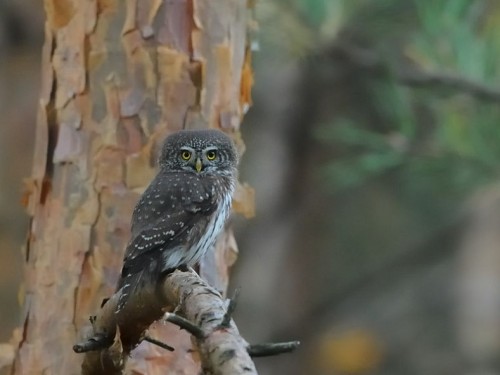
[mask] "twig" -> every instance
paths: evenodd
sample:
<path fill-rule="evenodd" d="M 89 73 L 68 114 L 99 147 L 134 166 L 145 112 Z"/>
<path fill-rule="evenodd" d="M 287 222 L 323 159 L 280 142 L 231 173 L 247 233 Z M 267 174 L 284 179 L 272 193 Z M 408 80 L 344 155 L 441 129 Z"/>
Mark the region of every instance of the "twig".
<path fill-rule="evenodd" d="M 73 346 L 73 350 L 77 353 L 83 353 L 91 351 L 101 350 L 102 349 L 107 348 L 113 343 L 113 339 L 102 335 L 98 335 L 92 337 L 81 343 L 78 343 Z"/>
<path fill-rule="evenodd" d="M 221 322 L 219 326 L 221 328 L 226 328 L 230 326 L 230 321 L 231 323 L 232 316 L 236 308 L 237 302 L 238 297 L 240 292 L 240 288 L 236 288 L 234 292 L 233 296 L 229 301 L 227 309 Z"/>
<path fill-rule="evenodd" d="M 198 339 L 201 340 L 205 338 L 205 334 L 202 329 L 188 320 L 176 314 L 172 313 L 166 313 L 165 320 L 170 322 L 189 332 L 192 335 Z"/>
<path fill-rule="evenodd" d="M 431 86 L 447 88 L 468 93 L 469 95 L 477 97 L 479 99 L 490 101 L 500 101 L 500 91 L 494 87 L 482 84 L 464 77 L 442 72 L 438 73 L 418 71 L 416 70 L 410 73 L 397 72 L 397 78 L 400 82 L 409 86 L 418 87 Z"/>
<path fill-rule="evenodd" d="M 300 345 L 300 341 L 293 341 L 289 342 L 275 343 L 257 344 L 251 345 L 247 348 L 248 352 L 251 357 L 258 357 L 271 356 L 294 351 Z"/>
<path fill-rule="evenodd" d="M 143 340 L 153 344 L 169 351 L 173 351 L 176 349 L 171 346 L 165 343 L 155 339 L 149 336 L 145 335 L 143 339 Z"/>

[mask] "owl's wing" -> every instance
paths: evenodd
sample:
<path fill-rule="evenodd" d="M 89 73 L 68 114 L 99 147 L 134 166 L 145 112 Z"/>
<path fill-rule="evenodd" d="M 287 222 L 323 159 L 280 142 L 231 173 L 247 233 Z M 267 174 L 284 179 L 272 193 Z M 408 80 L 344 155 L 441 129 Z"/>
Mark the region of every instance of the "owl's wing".
<path fill-rule="evenodd" d="M 216 207 L 215 198 L 210 184 L 206 181 L 195 176 L 187 175 L 175 175 L 171 178 L 166 179 L 164 175 L 158 175 L 145 192 L 138 203 L 132 217 L 132 238 L 128 245 L 121 278 L 140 272 L 152 264 L 156 258 L 168 256 L 170 252 L 179 251 L 180 246 L 186 241 L 189 233 L 201 221 L 208 220 Z"/>

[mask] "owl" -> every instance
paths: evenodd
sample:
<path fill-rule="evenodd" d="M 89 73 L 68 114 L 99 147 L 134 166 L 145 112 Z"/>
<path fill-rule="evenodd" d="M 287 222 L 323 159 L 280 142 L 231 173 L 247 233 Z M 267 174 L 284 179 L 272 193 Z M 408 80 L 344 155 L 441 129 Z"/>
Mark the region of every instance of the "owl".
<path fill-rule="evenodd" d="M 130 296 L 146 286 L 155 286 L 161 277 L 176 269 L 195 265 L 213 245 L 230 212 L 232 196 L 237 180 L 237 172 L 238 156 L 232 140 L 220 130 L 184 130 L 170 135 L 164 142 L 159 159 L 159 171 L 139 200 L 133 212 L 131 226 L 131 239 L 127 246 L 118 288 L 121 292 L 117 310 L 121 310 Z"/>

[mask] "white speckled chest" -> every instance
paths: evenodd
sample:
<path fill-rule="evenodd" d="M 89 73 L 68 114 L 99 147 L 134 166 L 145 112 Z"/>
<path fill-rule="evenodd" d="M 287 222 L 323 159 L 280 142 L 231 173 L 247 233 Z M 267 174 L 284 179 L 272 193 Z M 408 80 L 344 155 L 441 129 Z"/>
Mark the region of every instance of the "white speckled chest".
<path fill-rule="evenodd" d="M 231 204 L 234 186 L 230 186 L 230 188 L 225 192 L 224 196 L 219 205 L 212 215 L 206 226 L 203 234 L 195 244 L 178 252 L 170 252 L 165 260 L 164 269 L 176 267 L 180 264 L 185 264 L 189 266 L 193 266 L 200 261 L 203 256 L 212 248 L 218 236 L 221 232 L 228 217 L 231 209 Z"/>

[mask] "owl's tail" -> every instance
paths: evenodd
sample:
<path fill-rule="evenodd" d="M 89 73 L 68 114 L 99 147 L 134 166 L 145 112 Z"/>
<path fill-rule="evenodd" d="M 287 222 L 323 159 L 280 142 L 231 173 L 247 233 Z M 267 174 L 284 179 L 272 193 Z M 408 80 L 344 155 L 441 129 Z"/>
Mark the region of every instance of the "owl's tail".
<path fill-rule="evenodd" d="M 139 271 L 138 273 L 130 274 L 121 277 L 120 281 L 119 281 L 117 289 L 120 293 L 118 302 L 116 312 L 117 313 L 123 309 L 129 300 L 131 296 L 137 293 L 139 287 L 142 283 L 143 275 L 143 271 Z"/>
<path fill-rule="evenodd" d="M 120 280 L 119 279 L 117 290 L 120 294 L 116 311 L 117 313 L 128 303 L 131 298 L 147 288 L 155 288 L 161 274 L 161 268 L 159 262 L 151 259 L 145 262 L 142 258 L 137 263 L 135 258 L 133 262 L 129 262 L 125 261 Z M 140 262 L 140 265 L 136 264 Z"/>

